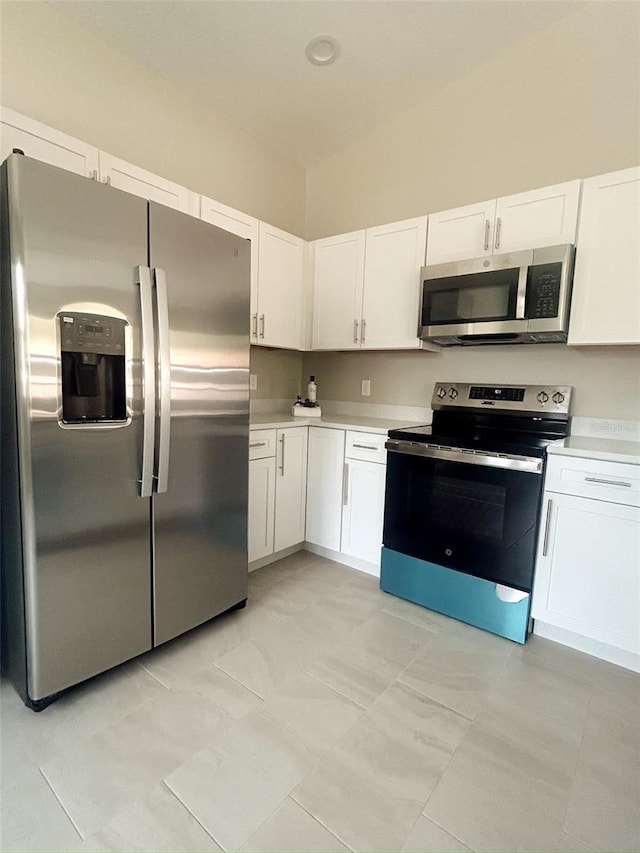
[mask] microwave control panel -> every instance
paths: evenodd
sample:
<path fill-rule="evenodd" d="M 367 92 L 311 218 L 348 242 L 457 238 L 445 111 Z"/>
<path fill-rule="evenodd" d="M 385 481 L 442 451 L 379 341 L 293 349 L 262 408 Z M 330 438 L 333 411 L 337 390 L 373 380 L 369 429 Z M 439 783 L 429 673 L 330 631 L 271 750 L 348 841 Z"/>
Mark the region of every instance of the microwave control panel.
<path fill-rule="evenodd" d="M 541 319 L 558 317 L 559 312 L 562 270 L 562 263 L 548 263 L 530 266 L 527 273 L 527 283 L 525 309 L 525 315 L 527 319 Z"/>

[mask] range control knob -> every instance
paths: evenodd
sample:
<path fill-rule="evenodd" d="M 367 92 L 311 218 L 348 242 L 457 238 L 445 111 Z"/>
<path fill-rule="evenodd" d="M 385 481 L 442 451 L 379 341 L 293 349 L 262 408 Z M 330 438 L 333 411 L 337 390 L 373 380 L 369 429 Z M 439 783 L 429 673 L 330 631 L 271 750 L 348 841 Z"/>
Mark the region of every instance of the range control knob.
<path fill-rule="evenodd" d="M 555 404 L 560 404 L 564 402 L 565 398 L 564 394 L 562 392 L 558 391 L 553 394 L 552 399 Z"/>
<path fill-rule="evenodd" d="M 437 395 L 439 399 L 441 399 L 446 396 L 446 390 L 444 387 L 440 386 L 437 391 Z"/>
<path fill-rule="evenodd" d="M 456 388 L 452 386 L 449 390 L 449 397 L 453 400 L 458 397 L 458 392 Z"/>
<path fill-rule="evenodd" d="M 539 403 L 543 404 L 547 402 L 549 398 L 549 395 L 544 391 L 538 392 L 537 399 Z"/>

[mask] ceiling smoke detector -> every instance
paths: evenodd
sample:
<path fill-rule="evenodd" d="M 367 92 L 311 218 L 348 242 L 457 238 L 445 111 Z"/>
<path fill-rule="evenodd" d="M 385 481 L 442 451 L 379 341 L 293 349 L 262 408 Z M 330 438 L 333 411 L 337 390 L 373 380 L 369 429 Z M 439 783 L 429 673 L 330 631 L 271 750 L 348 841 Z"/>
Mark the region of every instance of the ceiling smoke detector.
<path fill-rule="evenodd" d="M 307 58 L 312 64 L 319 65 L 328 65 L 335 61 L 339 54 L 340 50 L 339 45 L 336 39 L 330 36 L 324 35 L 320 35 L 312 39 L 307 46 L 305 51 Z"/>

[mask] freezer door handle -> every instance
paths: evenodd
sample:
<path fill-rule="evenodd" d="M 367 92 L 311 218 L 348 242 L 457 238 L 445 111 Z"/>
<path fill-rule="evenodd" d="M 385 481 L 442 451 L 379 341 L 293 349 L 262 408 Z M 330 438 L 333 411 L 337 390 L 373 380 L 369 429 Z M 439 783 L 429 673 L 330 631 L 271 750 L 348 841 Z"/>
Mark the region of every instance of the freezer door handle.
<path fill-rule="evenodd" d="M 157 493 L 167 492 L 168 480 L 171 411 L 170 406 L 170 370 L 169 325 L 166 277 L 165 271 L 159 268 L 155 268 L 154 273 L 156 296 L 157 344 L 157 375 L 158 383 L 157 387 L 159 420 L 158 439 L 155 478 L 155 489 Z"/>
<path fill-rule="evenodd" d="M 150 267 L 138 266 L 136 283 L 140 289 L 142 368 L 143 390 L 143 433 L 141 478 L 139 481 L 141 497 L 148 497 L 152 495 L 153 479 L 154 447 L 155 431 L 155 359 L 153 305 L 153 299 Z"/>

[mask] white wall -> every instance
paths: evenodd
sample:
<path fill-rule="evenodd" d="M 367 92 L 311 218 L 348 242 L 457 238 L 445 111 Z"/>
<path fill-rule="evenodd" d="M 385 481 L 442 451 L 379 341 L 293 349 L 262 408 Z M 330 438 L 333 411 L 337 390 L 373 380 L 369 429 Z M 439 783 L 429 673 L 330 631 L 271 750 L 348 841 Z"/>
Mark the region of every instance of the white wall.
<path fill-rule="evenodd" d="M 2 54 L 0 62 L 0 103 L 146 169 L 298 235 L 304 236 L 305 202 L 305 173 L 301 167 L 291 164 L 216 113 L 76 25 L 49 4 L 38 2 L 5 2 L 1 2 Z"/>
<path fill-rule="evenodd" d="M 394 221 L 564 181 L 625 168 L 640 163 L 640 2 L 594 2 L 581 5 L 545 30 L 505 50 L 483 66 L 432 95 L 423 103 L 307 171 L 307 239 L 312 239 Z"/>

